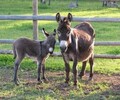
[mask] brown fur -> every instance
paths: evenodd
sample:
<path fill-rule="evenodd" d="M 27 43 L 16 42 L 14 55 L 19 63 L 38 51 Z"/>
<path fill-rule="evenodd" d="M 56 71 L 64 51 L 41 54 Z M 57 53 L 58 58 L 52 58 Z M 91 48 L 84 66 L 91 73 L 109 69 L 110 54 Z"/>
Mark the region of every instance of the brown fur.
<path fill-rule="evenodd" d="M 62 20 L 60 15 L 58 12 L 56 15 L 56 19 L 59 24 L 58 25 L 58 30 L 57 28 L 59 36 L 58 38 L 61 44 L 61 47 L 60 47 L 63 57 L 65 64 L 66 77 L 66 81 L 64 82 L 68 83 L 69 81 L 69 75 L 70 69 L 69 60 L 73 60 L 73 69 L 74 81 L 74 85 L 77 85 L 77 71 L 76 67 L 78 63 L 78 61 L 81 61 L 82 63 L 82 68 L 80 73 L 79 75 L 81 79 L 84 74 L 87 61 L 89 61 L 90 65 L 90 76 L 89 80 L 91 80 L 93 76 L 93 66 L 94 60 L 93 62 L 94 56 L 94 44 L 95 32 L 91 24 L 87 22 L 84 22 L 77 25 L 72 29 L 71 27 L 72 15 L 69 13 L 67 17 L 64 17 Z M 67 46 L 62 44 L 65 41 L 67 42 Z M 70 44 L 70 40 L 72 41 Z M 61 42 L 62 40 L 63 42 Z"/>

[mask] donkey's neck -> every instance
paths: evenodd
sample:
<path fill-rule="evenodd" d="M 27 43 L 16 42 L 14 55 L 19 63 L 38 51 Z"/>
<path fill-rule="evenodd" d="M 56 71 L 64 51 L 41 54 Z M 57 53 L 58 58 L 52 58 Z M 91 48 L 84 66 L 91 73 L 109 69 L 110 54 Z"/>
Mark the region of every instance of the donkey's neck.
<path fill-rule="evenodd" d="M 78 51 L 78 38 L 79 37 L 75 36 L 75 31 L 76 29 L 75 28 L 71 28 L 70 37 L 69 37 L 71 44 L 70 42 L 69 49 L 75 52 Z"/>
<path fill-rule="evenodd" d="M 48 46 L 46 45 L 47 43 L 46 39 L 45 41 L 40 41 L 40 47 L 42 48 L 46 48 Z"/>
<path fill-rule="evenodd" d="M 77 48 L 76 50 L 77 46 L 77 45 L 76 41 L 77 43 L 76 39 L 73 34 L 69 34 L 72 36 L 70 36 L 71 40 L 70 38 L 71 42 L 68 47 L 68 51 L 72 52 L 76 52 Z"/>
<path fill-rule="evenodd" d="M 48 53 L 46 42 L 44 41 L 40 41 L 40 56 L 44 56 L 43 57 L 47 56 L 49 52 Z"/>

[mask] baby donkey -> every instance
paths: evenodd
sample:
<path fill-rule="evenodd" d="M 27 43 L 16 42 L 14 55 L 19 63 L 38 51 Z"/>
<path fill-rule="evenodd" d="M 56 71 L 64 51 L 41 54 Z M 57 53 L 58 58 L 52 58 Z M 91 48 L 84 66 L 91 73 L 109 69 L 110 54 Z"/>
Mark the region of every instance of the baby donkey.
<path fill-rule="evenodd" d="M 13 44 L 13 52 L 15 60 L 14 67 L 14 82 L 16 85 L 20 85 L 18 84 L 17 71 L 19 66 L 24 57 L 27 55 L 31 57 L 35 57 L 37 59 L 38 73 L 38 79 L 37 77 L 38 82 L 42 82 L 40 75 L 40 74 L 42 70 L 42 76 L 43 74 L 42 78 L 45 82 L 46 80 L 46 78 L 44 74 L 45 66 L 45 61 L 48 56 L 48 55 L 53 53 L 56 41 L 55 39 L 56 31 L 54 28 L 54 32 L 53 34 L 49 34 L 45 31 L 44 27 L 42 31 L 44 33 L 47 38 L 45 39 L 47 40 L 42 41 L 38 41 L 32 40 L 25 38 L 20 38 L 16 40 Z"/>

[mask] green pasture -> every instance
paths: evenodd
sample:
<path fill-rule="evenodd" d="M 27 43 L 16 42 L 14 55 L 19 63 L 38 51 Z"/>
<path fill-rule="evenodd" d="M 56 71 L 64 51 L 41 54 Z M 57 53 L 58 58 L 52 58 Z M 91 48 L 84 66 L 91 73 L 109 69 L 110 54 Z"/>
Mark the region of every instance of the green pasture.
<path fill-rule="evenodd" d="M 94 71 L 95 75 L 95 79 L 93 82 L 86 84 L 86 78 L 82 80 L 79 79 L 78 85 L 77 89 L 73 87 L 72 79 L 72 72 L 71 74 L 70 86 L 66 87 L 63 86 L 64 80 L 65 79 L 64 64 L 62 57 L 49 57 L 46 62 L 46 72 L 48 78 L 50 82 L 37 85 L 37 70 L 36 63 L 29 58 L 24 59 L 19 70 L 18 76 L 19 76 L 21 83 L 19 86 L 15 86 L 12 81 L 13 77 L 13 66 L 14 62 L 13 55 L 0 54 L 0 99 L 11 100 L 68 100 L 120 100 L 120 77 L 119 79 L 120 71 L 120 59 L 95 59 Z M 99 17 L 120 18 L 120 8 L 114 8 L 102 7 L 102 3 L 98 0 L 79 0 L 79 4 L 78 8 L 74 8 L 72 9 L 68 7 L 72 0 L 51 0 L 51 5 L 49 6 L 47 0 L 47 4 L 43 5 L 39 3 L 39 15 L 50 15 L 55 16 L 57 12 L 60 12 L 62 16 L 66 16 L 70 12 L 73 16 L 84 17 Z M 26 37 L 32 39 L 33 31 L 32 21 L 28 20 L 0 20 L 0 39 L 16 39 L 22 37 Z M 120 22 L 91 22 L 91 23 L 95 29 L 96 35 L 95 41 L 120 41 Z M 0 15 L 32 15 L 32 0 L 0 0 Z M 41 31 L 43 27 L 49 32 L 52 33 L 57 27 L 57 21 L 45 21 L 39 20 L 39 40 L 44 40 L 45 38 Z M 117 55 L 120 54 L 120 46 L 95 46 L 95 54 L 113 54 Z M 12 44 L 0 44 L 0 50 L 12 50 Z M 76 25 L 81 22 L 72 22 L 72 28 Z M 56 46 L 55 52 L 60 52 L 59 47 L 60 46 Z M 78 63 L 78 73 L 81 69 L 81 63 Z M 89 64 L 87 64 L 86 72 L 89 73 Z M 71 73 L 72 71 L 72 62 L 70 62 L 71 68 Z M 120 7 L 120 2 L 118 2 L 118 3 Z M 56 38 L 57 40 L 57 35 Z"/>

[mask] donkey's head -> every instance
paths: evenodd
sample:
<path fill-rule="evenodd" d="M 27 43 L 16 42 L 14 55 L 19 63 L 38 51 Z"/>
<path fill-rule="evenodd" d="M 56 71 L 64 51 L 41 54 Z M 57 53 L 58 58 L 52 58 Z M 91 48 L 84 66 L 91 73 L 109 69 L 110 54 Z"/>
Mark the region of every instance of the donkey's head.
<path fill-rule="evenodd" d="M 58 34 L 58 40 L 59 38 L 61 52 L 65 52 L 67 50 L 68 46 L 71 42 L 71 33 L 70 35 L 71 31 L 71 23 L 70 23 L 72 20 L 72 14 L 70 13 L 68 13 L 68 16 L 63 18 L 62 20 L 59 12 L 58 14 L 57 12 L 56 17 L 56 21 L 58 22 L 58 26 L 57 30 Z"/>
<path fill-rule="evenodd" d="M 56 30 L 54 28 L 54 32 L 51 34 L 48 33 L 48 31 L 47 33 L 43 27 L 42 31 L 45 35 L 47 37 L 45 41 L 44 42 L 44 43 L 46 47 L 46 48 L 51 55 L 53 53 L 56 41 L 55 37 L 56 33 Z"/>

